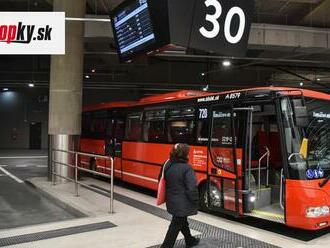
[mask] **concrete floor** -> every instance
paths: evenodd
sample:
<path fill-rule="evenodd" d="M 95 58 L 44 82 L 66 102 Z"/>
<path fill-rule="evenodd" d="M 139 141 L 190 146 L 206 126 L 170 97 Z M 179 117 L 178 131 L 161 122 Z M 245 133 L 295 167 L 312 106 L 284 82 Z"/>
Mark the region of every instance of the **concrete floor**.
<path fill-rule="evenodd" d="M 73 219 L 82 216 L 72 211 L 66 210 L 54 201 L 44 196 L 36 189 L 24 183 L 25 180 L 35 177 L 45 177 L 47 172 L 47 158 L 45 158 L 45 152 L 41 151 L 35 151 L 31 152 L 23 151 L 0 151 L 0 229 L 5 229 L 38 224 L 43 223 Z"/>
<path fill-rule="evenodd" d="M 80 197 L 75 197 L 75 186 L 71 183 L 66 183 L 53 186 L 44 176 L 46 171 L 46 167 L 39 167 L 35 165 L 42 165 L 47 161 L 38 160 L 32 161 L 25 158 L 15 162 L 7 161 L 6 170 L 31 182 L 36 188 L 36 190 L 5 175 L 0 177 L 0 194 L 5 200 L 0 200 L 17 208 L 11 214 L 21 212 L 20 219 L 37 220 L 51 216 L 47 219 L 54 222 L 31 225 L 24 221 L 25 226 L 0 230 L 0 245 L 4 239 L 11 240 L 18 239 L 28 235 L 35 236 L 35 240 L 30 242 L 21 242 L 11 246 L 3 246 L 14 248 L 45 248 L 65 248 L 69 247 L 90 248 L 118 248 L 157 248 L 162 242 L 169 224 L 164 205 L 156 207 L 154 196 L 139 192 L 132 187 L 127 187 L 122 184 L 116 184 L 115 189 L 114 214 L 109 214 L 109 197 L 80 187 Z M 316 235 L 308 233 L 302 233 L 297 230 L 274 224 L 266 224 L 262 221 L 240 220 L 201 212 L 196 216 L 191 218 L 190 223 L 193 230 L 192 234 L 202 237 L 201 243 L 197 248 L 210 248 L 221 247 L 236 248 L 240 247 L 249 248 L 261 247 L 320 248 L 328 247 L 330 240 L 330 229 Z M 77 227 L 83 225 L 96 224 L 105 221 L 113 223 L 116 227 L 86 232 L 76 233 L 72 235 L 64 235 L 54 238 L 37 239 L 43 233 Z M 76 209 L 88 217 L 82 218 L 74 218 L 60 219 L 64 216 L 68 217 L 68 212 L 63 209 L 63 204 Z M 109 183 L 91 178 L 84 178 L 84 183 L 95 185 L 100 188 L 109 189 Z M 0 222 L 15 223 L 7 216 L 1 215 L 1 211 L 8 211 L 9 206 L 0 205 Z M 185 247 L 180 234 L 175 248 L 181 248 Z M 58 199 L 59 204 L 43 199 L 43 195 Z M 308 239 L 302 239 L 298 236 L 307 235 Z M 0 165 L 5 161 L 0 159 Z M 64 211 L 63 215 L 57 211 Z M 154 212 L 161 211 L 161 215 Z M 278 233 L 277 229 L 284 229 Z M 11 198 L 18 202 L 12 202 Z M 31 213 L 36 214 L 33 218 Z M 16 194 L 15 198 L 10 196 Z M 43 177 L 33 177 L 39 175 Z"/>
<path fill-rule="evenodd" d="M 93 248 L 115 248 L 119 247 L 124 248 L 158 248 L 162 242 L 168 227 L 169 221 L 163 218 L 158 217 L 147 211 L 143 211 L 135 206 L 130 204 L 126 204 L 117 196 L 115 196 L 115 213 L 112 215 L 108 213 L 109 209 L 109 198 L 103 195 L 98 194 L 83 188 L 80 189 L 80 197 L 75 196 L 74 184 L 69 183 L 53 186 L 43 178 L 35 178 L 31 180 L 37 187 L 72 206 L 90 217 L 77 220 L 36 226 L 32 230 L 29 228 L 15 229 L 2 233 L 0 231 L 0 236 L 10 237 L 18 234 L 34 232 L 42 230 L 51 230 L 63 226 L 101 221 L 109 221 L 115 224 L 115 228 L 89 233 L 81 234 L 34 242 L 32 248 L 46 247 L 50 248 L 54 247 L 59 248 L 74 247 L 85 248 L 93 246 Z M 215 238 L 203 238 L 201 244 L 195 248 L 210 248 L 223 247 L 236 248 L 241 247 L 248 248 L 263 247 L 304 248 L 326 248 L 330 242 L 330 230 L 315 238 L 307 242 L 281 234 L 272 232 L 265 229 L 238 222 L 231 219 L 200 212 L 197 216 L 192 217 L 191 220 L 214 227 L 219 228 L 224 231 L 225 235 Z M 146 205 L 164 210 L 165 206 L 156 207 L 154 197 L 117 185 L 115 188 L 116 193 Z M 96 185 L 105 189 L 109 188 L 109 184 L 98 180 L 85 178 L 84 182 L 90 185 Z M 237 240 L 225 233 L 237 234 L 240 239 L 250 239 L 249 242 L 245 242 L 246 246 L 237 246 Z M 175 248 L 182 248 L 185 246 L 180 241 L 183 237 L 179 236 L 179 241 Z M 206 235 L 194 229 L 193 235 Z M 31 243 L 14 246 L 17 247 L 30 247 Z M 263 241 L 263 244 L 253 244 L 254 241 L 258 242 Z M 213 232 L 211 227 L 209 233 Z M 299 232 L 297 229 L 292 232 Z"/>

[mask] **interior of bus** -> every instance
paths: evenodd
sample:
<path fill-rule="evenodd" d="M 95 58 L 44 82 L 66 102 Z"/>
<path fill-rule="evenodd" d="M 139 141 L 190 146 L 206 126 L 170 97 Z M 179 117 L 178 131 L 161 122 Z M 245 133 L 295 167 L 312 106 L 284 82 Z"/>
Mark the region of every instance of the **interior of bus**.
<path fill-rule="evenodd" d="M 283 168 L 280 135 L 274 104 L 262 104 L 260 105 L 253 106 L 253 111 L 251 135 L 251 168 L 247 168 L 247 175 L 249 175 L 249 188 L 254 194 L 256 198 L 251 215 L 279 222 L 284 222 L 284 211 L 283 204 L 281 204 L 281 173 Z"/>

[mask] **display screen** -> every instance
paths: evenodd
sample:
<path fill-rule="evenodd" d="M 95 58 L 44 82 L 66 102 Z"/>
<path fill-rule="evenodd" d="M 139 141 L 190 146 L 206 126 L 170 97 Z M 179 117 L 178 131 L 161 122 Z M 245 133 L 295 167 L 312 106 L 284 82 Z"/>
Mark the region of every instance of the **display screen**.
<path fill-rule="evenodd" d="M 121 9 L 115 13 L 112 17 L 112 23 L 117 42 L 118 50 L 119 54 L 121 58 L 129 57 L 132 55 L 144 50 L 147 47 L 156 42 L 155 34 L 153 28 L 152 22 L 150 17 L 149 8 L 147 0 L 136 0 L 130 2 L 130 4 Z"/>

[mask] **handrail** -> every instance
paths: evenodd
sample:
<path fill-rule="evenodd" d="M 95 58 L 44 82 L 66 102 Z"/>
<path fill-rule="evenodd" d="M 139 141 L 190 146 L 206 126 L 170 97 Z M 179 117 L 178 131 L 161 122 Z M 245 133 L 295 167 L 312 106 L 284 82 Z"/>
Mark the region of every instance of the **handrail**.
<path fill-rule="evenodd" d="M 88 153 L 80 152 L 73 151 L 69 150 L 53 149 L 53 151 L 62 152 L 68 153 L 81 155 L 90 157 L 99 158 L 107 159 L 111 158 L 112 160 L 112 157 L 101 155 Z"/>
<path fill-rule="evenodd" d="M 252 164 L 251 159 L 252 151 L 251 147 L 252 149 L 252 140 L 253 124 L 253 115 L 251 112 L 250 116 L 249 129 L 249 150 L 248 150 L 249 152 L 248 157 L 249 155 L 248 166 L 248 170 L 249 168 L 248 175 L 248 187 L 249 185 L 248 189 L 250 190 L 251 186 L 251 171 L 252 167 L 251 169 Z"/>
<path fill-rule="evenodd" d="M 281 176 L 280 183 L 280 205 L 282 209 L 284 209 L 283 198 L 283 169 L 281 169 L 281 174 L 280 178 Z"/>
<path fill-rule="evenodd" d="M 97 191 L 101 192 L 102 191 L 84 183 L 79 182 L 78 177 L 78 171 L 82 171 L 110 179 L 110 194 L 109 192 L 110 202 L 109 208 L 111 214 L 113 213 L 114 187 L 114 161 L 112 157 L 86 153 L 67 150 L 56 149 L 52 149 L 52 156 L 51 163 L 52 167 L 51 171 L 52 177 L 52 183 L 55 187 L 56 184 L 55 177 L 59 177 L 75 183 L 76 196 L 79 197 L 79 185 L 81 185 L 88 189 Z M 111 164 L 110 175 L 92 170 L 86 169 L 87 168 L 82 168 L 78 166 L 78 160 L 79 156 L 83 156 L 95 158 L 99 158 L 109 160 Z M 55 157 L 53 153 L 57 153 L 55 152 L 65 153 L 74 155 L 74 165 L 53 160 Z M 56 173 L 56 165 L 61 165 L 75 169 L 75 177 L 74 179 L 64 176 L 60 174 Z"/>
<path fill-rule="evenodd" d="M 289 155 L 288 160 L 289 162 L 293 156 L 299 156 L 303 158 L 304 159 L 302 155 L 303 154 L 297 153 L 293 153 Z"/>
<path fill-rule="evenodd" d="M 269 181 L 269 163 L 270 151 L 267 146 L 265 146 L 266 152 L 260 157 L 258 165 L 258 188 L 260 191 L 261 187 L 261 163 L 264 158 L 267 157 L 267 162 L 266 166 L 267 170 L 267 175 L 266 184 L 268 187 Z"/>

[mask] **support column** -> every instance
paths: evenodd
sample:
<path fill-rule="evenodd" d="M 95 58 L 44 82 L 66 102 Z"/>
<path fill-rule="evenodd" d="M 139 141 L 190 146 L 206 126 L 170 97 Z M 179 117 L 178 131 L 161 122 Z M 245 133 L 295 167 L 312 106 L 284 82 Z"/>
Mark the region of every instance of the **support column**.
<path fill-rule="evenodd" d="M 51 149 L 73 150 L 77 150 L 78 140 L 81 130 L 82 96 L 84 56 L 84 22 L 74 21 L 66 21 L 66 55 L 55 55 L 51 57 L 50 81 L 49 126 L 50 146 L 49 148 L 51 156 Z M 67 17 L 84 18 L 86 9 L 86 0 L 76 0 L 72 1 L 62 0 L 54 0 L 54 11 L 64 11 Z M 56 172 L 67 177 L 73 178 L 74 170 L 66 166 L 56 165 Z M 62 153 L 58 153 L 52 158 L 63 163 L 68 163 L 72 164 L 72 156 Z M 58 179 L 59 183 L 66 181 Z M 49 170 L 50 173 L 50 165 Z"/>

